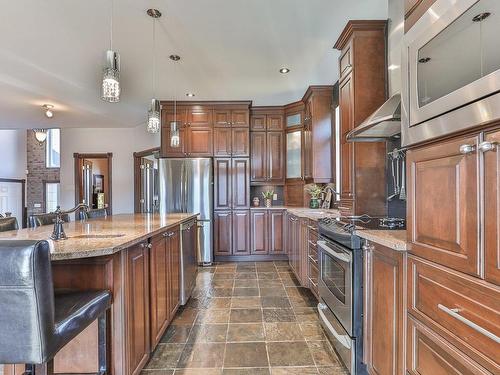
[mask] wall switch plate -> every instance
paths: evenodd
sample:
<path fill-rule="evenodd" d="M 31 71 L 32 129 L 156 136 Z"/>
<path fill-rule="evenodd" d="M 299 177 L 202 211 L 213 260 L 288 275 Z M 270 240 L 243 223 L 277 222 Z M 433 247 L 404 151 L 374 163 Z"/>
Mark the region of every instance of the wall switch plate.
<path fill-rule="evenodd" d="M 276 193 L 274 194 L 273 195 L 273 199 L 275 202 L 278 198 L 278 197 Z"/>

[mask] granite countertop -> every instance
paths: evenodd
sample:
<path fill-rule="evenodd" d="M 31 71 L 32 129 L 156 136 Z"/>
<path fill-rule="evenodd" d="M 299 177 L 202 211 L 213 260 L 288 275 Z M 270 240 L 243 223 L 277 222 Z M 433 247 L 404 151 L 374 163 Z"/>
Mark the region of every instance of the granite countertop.
<path fill-rule="evenodd" d="M 407 242 L 407 230 L 377 230 L 359 229 L 355 231 L 356 235 L 362 238 L 387 247 L 397 251 L 408 251 Z"/>
<path fill-rule="evenodd" d="M 265 207 L 251 207 L 250 210 L 285 210 L 296 216 L 303 218 L 307 218 L 316 221 L 322 218 L 327 217 L 336 217 L 340 216 L 339 210 L 333 209 L 313 209 L 306 207 L 287 206 L 281 205 L 275 205 L 277 206 Z"/>
<path fill-rule="evenodd" d="M 101 219 L 92 219 L 85 221 L 75 221 L 63 224 L 68 240 L 54 241 L 49 238 L 53 229 L 53 225 L 4 232 L 0 232 L 0 240 L 46 240 L 50 243 L 52 260 L 61 260 L 94 257 L 113 254 L 155 235 L 162 232 L 169 227 L 175 226 L 197 216 L 193 213 L 180 213 L 161 216 L 156 214 L 122 214 L 109 216 Z"/>

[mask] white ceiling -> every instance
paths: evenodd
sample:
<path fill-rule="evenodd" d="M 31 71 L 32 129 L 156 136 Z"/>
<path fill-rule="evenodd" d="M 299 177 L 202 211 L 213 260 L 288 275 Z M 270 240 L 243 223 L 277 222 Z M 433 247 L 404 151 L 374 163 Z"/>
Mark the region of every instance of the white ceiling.
<path fill-rule="evenodd" d="M 279 105 L 299 100 L 308 86 L 314 84 L 332 84 L 338 77 L 337 61 L 338 53 L 331 48 L 349 19 L 383 19 L 387 17 L 387 0 L 114 0 L 114 49 L 121 54 L 121 102 L 117 104 L 104 103 L 99 97 L 100 78 L 104 53 L 109 45 L 109 28 L 110 0 L 1 0 L 0 27 L 0 128 L 65 127 L 130 127 L 144 123 L 148 104 L 152 96 L 151 82 L 152 60 L 152 22 L 145 12 L 147 8 L 156 7 L 163 13 L 157 32 L 158 98 L 173 99 L 176 90 L 178 100 L 186 100 L 185 92 L 196 92 L 195 100 L 253 100 L 254 105 Z M 40 107 L 44 103 L 55 104 L 55 117 L 51 120 L 46 119 Z M 175 73 L 173 64 L 167 57 L 177 53 L 182 59 Z M 285 76 L 277 72 L 281 66 L 288 66 L 292 71 Z"/>

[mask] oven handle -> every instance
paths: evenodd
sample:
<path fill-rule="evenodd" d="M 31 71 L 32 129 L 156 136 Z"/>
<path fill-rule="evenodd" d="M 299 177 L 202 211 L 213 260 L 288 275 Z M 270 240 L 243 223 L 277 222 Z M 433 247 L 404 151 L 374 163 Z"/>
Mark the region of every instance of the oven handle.
<path fill-rule="evenodd" d="M 341 345 L 350 350 L 352 345 L 350 337 L 345 335 L 340 335 L 334 328 L 328 320 L 323 311 L 322 310 L 327 307 L 321 303 L 319 304 L 318 305 L 318 312 L 322 320 L 336 339 L 338 340 Z"/>
<path fill-rule="evenodd" d="M 346 263 L 351 263 L 351 257 L 348 255 L 344 254 L 340 254 L 334 251 L 328 247 L 326 241 L 317 241 L 317 245 L 331 256 Z"/>

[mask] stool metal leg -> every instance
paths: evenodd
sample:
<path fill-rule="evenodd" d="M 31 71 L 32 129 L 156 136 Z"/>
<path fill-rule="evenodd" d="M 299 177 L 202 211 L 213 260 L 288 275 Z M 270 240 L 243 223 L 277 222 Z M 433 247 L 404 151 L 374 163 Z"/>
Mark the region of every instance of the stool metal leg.
<path fill-rule="evenodd" d="M 106 343 L 107 333 L 107 320 L 106 316 L 107 312 L 104 312 L 98 319 L 98 347 L 99 375 L 105 375 L 108 369 L 107 356 L 107 347 Z"/>

